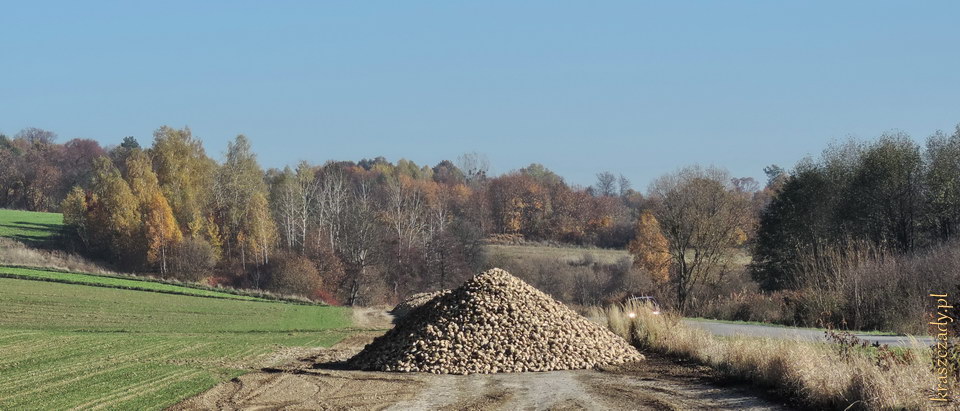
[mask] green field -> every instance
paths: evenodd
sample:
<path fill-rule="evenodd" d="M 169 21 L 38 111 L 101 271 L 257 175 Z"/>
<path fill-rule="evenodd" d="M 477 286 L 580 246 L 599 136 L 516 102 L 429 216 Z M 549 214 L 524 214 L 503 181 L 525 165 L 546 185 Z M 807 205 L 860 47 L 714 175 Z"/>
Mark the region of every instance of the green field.
<path fill-rule="evenodd" d="M 0 266 L 0 277 L 27 279 L 107 287 L 185 295 L 257 301 L 267 301 L 256 297 L 165 283 L 113 276 L 78 273 L 73 273 L 44 269 Z"/>
<path fill-rule="evenodd" d="M 0 209 L 0 237 L 8 237 L 35 246 L 45 246 L 56 242 L 60 236 L 63 225 L 63 214 L 55 213 L 36 212 L 16 210 Z"/>
<path fill-rule="evenodd" d="M 328 346 L 350 333 L 349 311 L 344 308 L 211 298 L 8 278 L 0 278 L 0 395 L 0 409 L 60 409 L 67 408 L 156 409 L 168 406 L 217 384 L 263 365 L 264 355 L 287 346 Z"/>

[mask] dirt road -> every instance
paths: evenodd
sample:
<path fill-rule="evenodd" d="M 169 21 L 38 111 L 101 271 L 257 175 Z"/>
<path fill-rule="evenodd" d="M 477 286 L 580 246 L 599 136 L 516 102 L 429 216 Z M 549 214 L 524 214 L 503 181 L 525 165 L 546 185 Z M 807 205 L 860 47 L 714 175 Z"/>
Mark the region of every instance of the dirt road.
<path fill-rule="evenodd" d="M 709 369 L 675 363 L 671 360 L 649 356 L 647 361 L 606 369 L 460 376 L 413 373 L 368 372 L 342 369 L 338 364 L 358 351 L 377 334 L 363 333 L 346 340 L 329 349 L 307 349 L 291 354 L 295 357 L 283 365 L 242 376 L 174 406 L 174 410 L 199 409 L 374 409 L 383 410 L 472 409 L 483 410 L 506 409 L 550 409 L 555 410 L 596 409 L 644 409 L 667 410 L 704 409 L 725 410 L 780 410 L 784 407 L 740 388 L 714 386 Z"/>

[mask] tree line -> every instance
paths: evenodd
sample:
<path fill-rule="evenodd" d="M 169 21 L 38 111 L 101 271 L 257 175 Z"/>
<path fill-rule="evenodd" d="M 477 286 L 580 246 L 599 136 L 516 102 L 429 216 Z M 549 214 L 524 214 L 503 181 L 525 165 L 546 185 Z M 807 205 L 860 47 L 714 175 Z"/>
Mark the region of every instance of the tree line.
<path fill-rule="evenodd" d="M 392 163 L 381 157 L 358 161 L 300 162 L 297 166 L 263 170 L 247 138 L 241 134 L 229 143 L 221 161 L 213 160 L 189 128 L 177 129 L 165 126 L 155 130 L 151 146 L 143 148 L 134 137 L 126 137 L 117 146 L 102 147 L 94 140 L 75 139 L 59 145 L 53 132 L 31 128 L 10 137 L 0 134 L 0 207 L 63 212 L 73 248 L 113 264 L 118 269 L 190 280 L 303 294 L 348 304 L 364 304 L 399 298 L 413 291 L 449 287 L 483 266 L 482 242 L 490 237 L 504 241 L 542 241 L 589 246 L 624 248 L 635 236 L 635 223 L 645 205 L 644 196 L 632 189 L 628 179 L 608 172 L 599 173 L 596 186 L 574 187 L 539 163 L 497 176 L 489 176 L 489 160 L 473 152 L 429 167 L 403 159 Z"/>
<path fill-rule="evenodd" d="M 805 158 L 789 170 L 773 165 L 766 168 L 767 184 L 732 176 L 723 168 L 687 166 L 653 180 L 644 195 L 633 189 L 628 179 L 603 171 L 591 187 L 574 186 L 539 163 L 494 176 L 485 157 L 474 152 L 429 166 L 402 159 L 394 163 L 380 157 L 356 161 L 303 162 L 280 169 L 262 169 L 248 139 L 241 135 L 229 143 L 221 161 L 213 160 L 190 130 L 162 127 L 156 130 L 149 148 L 128 136 L 117 146 L 101 147 L 96 141 L 75 139 L 59 144 L 54 133 L 29 128 L 11 137 L 0 135 L 0 207 L 63 212 L 74 248 L 128 271 L 152 273 L 182 279 L 300 294 L 346 304 L 389 303 L 413 292 L 449 287 L 492 263 L 484 253 L 484 243 L 530 241 L 630 250 L 632 262 L 611 264 L 590 260 L 560 263 L 513 264 L 527 272 L 516 273 L 571 302 L 592 304 L 631 294 L 655 294 L 682 311 L 726 317 L 753 316 L 768 304 L 774 320 L 812 325 L 826 316 L 835 324 L 895 297 L 874 272 L 894 273 L 904 289 L 942 275 L 923 272 L 942 254 L 938 247 L 952 247 L 960 230 L 960 131 L 932 134 L 922 146 L 904 134 L 889 134 L 872 141 L 852 141 L 832 145 L 818 158 Z M 915 304 L 912 296 L 896 304 Z"/>
<path fill-rule="evenodd" d="M 826 258 L 828 251 L 847 250 L 851 253 L 859 253 L 866 249 L 899 254 L 911 254 L 951 241 L 960 233 L 960 126 L 951 134 L 936 131 L 922 146 L 903 133 L 886 134 L 876 140 L 867 142 L 854 140 L 828 147 L 818 159 L 807 158 L 799 162 L 789 175 L 778 169 L 771 176 L 778 193 L 761 214 L 753 256 L 753 275 L 764 288 L 772 290 L 802 288 L 809 279 L 806 264 Z"/>

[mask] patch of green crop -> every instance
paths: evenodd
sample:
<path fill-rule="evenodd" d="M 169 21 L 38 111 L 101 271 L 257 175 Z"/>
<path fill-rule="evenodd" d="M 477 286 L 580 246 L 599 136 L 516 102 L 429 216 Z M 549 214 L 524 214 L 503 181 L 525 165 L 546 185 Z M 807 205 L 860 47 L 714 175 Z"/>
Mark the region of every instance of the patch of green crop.
<path fill-rule="evenodd" d="M 117 409 L 160 409 L 203 391 L 218 383 L 270 364 L 268 354 L 284 347 L 331 345 L 350 333 L 349 309 L 336 307 L 222 299 L 6 278 L 0 278 L 0 395 L 0 409 L 50 409 L 103 407 Z"/>
<path fill-rule="evenodd" d="M 58 213 L 35 212 L 18 210 L 0 209 L 0 237 L 8 237 L 35 246 L 47 246 L 57 242 L 60 238 L 63 226 L 63 215 Z"/>
<path fill-rule="evenodd" d="M 88 285 L 176 294 L 221 298 L 248 300 L 258 300 L 263 301 L 263 299 L 255 297 L 184 286 L 153 281 L 145 281 L 132 278 L 125 278 L 112 276 L 77 273 L 19 267 L 8 267 L 0 266 L 0 277 L 7 277 Z"/>

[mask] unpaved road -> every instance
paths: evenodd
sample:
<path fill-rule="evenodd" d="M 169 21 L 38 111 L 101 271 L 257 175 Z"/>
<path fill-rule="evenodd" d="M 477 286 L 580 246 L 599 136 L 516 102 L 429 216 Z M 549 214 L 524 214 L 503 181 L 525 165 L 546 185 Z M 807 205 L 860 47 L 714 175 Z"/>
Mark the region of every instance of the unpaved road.
<path fill-rule="evenodd" d="M 664 358 L 654 357 L 642 362 L 600 370 L 586 370 L 458 376 L 417 373 L 394 373 L 344 370 L 337 364 L 360 350 L 377 333 L 363 333 L 347 339 L 331 348 L 303 349 L 294 359 L 279 367 L 264 369 L 219 385 L 171 408 L 176 410 L 197 409 L 336 409 L 419 410 L 447 409 L 452 410 L 537 409 L 565 410 L 640 409 L 669 410 L 703 409 L 720 410 L 781 410 L 783 406 L 742 388 L 714 386 L 711 372 L 706 368 L 680 364 Z"/>
<path fill-rule="evenodd" d="M 704 329 L 715 335 L 722 336 L 734 336 L 738 335 L 785 339 L 792 339 L 814 341 L 827 341 L 823 331 L 814 329 L 746 324 L 739 324 L 719 322 L 704 320 L 695 320 L 685 319 L 684 324 Z M 873 343 L 886 344 L 892 346 L 912 347 L 915 342 L 926 347 L 934 342 L 931 337 L 916 337 L 893 335 L 881 335 L 859 334 L 853 333 L 860 339 Z"/>

